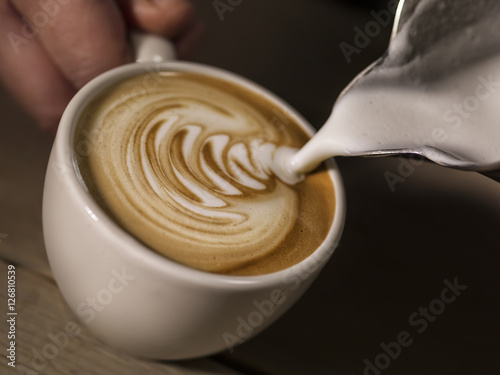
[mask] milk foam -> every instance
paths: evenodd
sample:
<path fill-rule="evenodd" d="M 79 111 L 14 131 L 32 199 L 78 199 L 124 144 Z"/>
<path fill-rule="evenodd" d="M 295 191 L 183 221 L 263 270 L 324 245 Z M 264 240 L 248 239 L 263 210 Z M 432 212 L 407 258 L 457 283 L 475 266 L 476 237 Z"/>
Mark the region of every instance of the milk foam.
<path fill-rule="evenodd" d="M 235 96 L 232 87 L 216 88 L 199 77 L 186 77 L 181 74 L 163 74 L 159 86 L 141 94 L 136 88 L 140 82 L 140 77 L 119 85 L 96 100 L 93 113 L 83 120 L 86 134 L 92 134 L 93 152 L 79 163 L 87 165 L 90 173 L 84 180 L 93 181 L 90 190 L 102 197 L 103 203 L 120 224 L 147 244 L 164 255 L 191 266 L 209 271 L 226 272 L 246 267 L 288 247 L 300 222 L 299 213 L 307 213 L 301 201 L 306 194 L 332 194 L 332 186 L 321 189 L 311 189 L 306 182 L 295 186 L 301 179 L 290 179 L 282 168 L 285 155 L 291 155 L 306 141 L 307 136 L 296 126 L 284 131 L 277 127 L 265 101 L 246 94 Z M 291 247 L 291 252 L 272 266 L 279 269 L 290 265 L 311 253 L 326 235 L 328 226 L 322 225 L 304 237 L 314 236 L 311 249 L 303 250 Z M 320 212 L 330 224 L 334 205 L 329 197 L 331 213 Z M 318 210 L 319 204 L 312 204 L 313 210 Z"/>
<path fill-rule="evenodd" d="M 500 127 L 498 123 L 500 96 L 500 50 L 496 36 L 500 26 L 495 17 L 499 12 L 500 5 L 499 1 L 472 2 L 420 0 L 391 43 L 387 54 L 376 63 L 338 99 L 327 122 L 306 146 L 294 157 L 292 169 L 296 171 L 308 171 L 324 159 L 334 156 L 352 156 L 380 150 L 404 150 L 411 153 L 424 152 L 425 156 L 438 163 L 448 164 L 448 155 L 475 165 L 488 165 L 492 168 L 500 168 Z M 447 156 L 432 152 L 434 147 L 446 151 Z"/>

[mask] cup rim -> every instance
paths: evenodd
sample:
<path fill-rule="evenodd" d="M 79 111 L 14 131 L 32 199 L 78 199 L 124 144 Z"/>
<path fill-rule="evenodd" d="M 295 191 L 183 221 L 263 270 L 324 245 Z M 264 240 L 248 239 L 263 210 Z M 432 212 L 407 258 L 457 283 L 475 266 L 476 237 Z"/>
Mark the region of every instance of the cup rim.
<path fill-rule="evenodd" d="M 84 208 L 94 221 L 102 221 L 104 225 L 98 226 L 108 236 L 113 236 L 115 241 L 119 241 L 121 250 L 136 261 L 162 273 L 174 274 L 178 277 L 205 284 L 218 285 L 225 288 L 241 287 L 245 285 L 249 288 L 273 285 L 291 275 L 301 276 L 301 271 L 310 267 L 322 268 L 337 246 L 342 233 L 345 221 L 346 202 L 342 179 L 336 163 L 331 159 L 326 162 L 327 168 L 334 187 L 335 201 L 335 210 L 331 227 L 323 243 L 310 255 L 298 263 L 285 269 L 265 274 L 244 276 L 213 273 L 193 268 L 170 259 L 156 252 L 119 226 L 97 203 L 84 186 L 78 172 L 78 167 L 75 160 L 73 142 L 78 118 L 83 110 L 99 91 L 120 80 L 153 70 L 157 71 L 183 71 L 204 74 L 235 83 L 255 92 L 279 106 L 295 119 L 310 135 L 314 134 L 314 128 L 291 106 L 282 99 L 263 87 L 237 74 L 218 68 L 192 62 L 135 62 L 118 67 L 104 73 L 95 78 L 78 91 L 66 108 L 61 119 L 54 144 L 54 151 L 71 167 L 64 177 L 71 186 L 70 193 L 77 199 L 79 207 Z M 316 263 L 316 256 L 321 261 Z"/>

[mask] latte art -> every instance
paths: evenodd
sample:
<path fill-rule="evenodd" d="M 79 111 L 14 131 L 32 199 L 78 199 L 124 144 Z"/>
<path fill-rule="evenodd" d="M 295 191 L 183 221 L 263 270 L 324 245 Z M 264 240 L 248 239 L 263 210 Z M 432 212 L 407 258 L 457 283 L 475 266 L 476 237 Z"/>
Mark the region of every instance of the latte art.
<path fill-rule="evenodd" d="M 76 155 L 81 174 L 88 189 L 105 210 L 125 229 L 156 251 L 174 260 L 199 269 L 215 272 L 247 274 L 270 272 L 287 267 L 303 259 L 315 249 L 305 250 L 296 244 L 298 232 L 314 239 L 314 244 L 320 244 L 328 232 L 333 212 L 333 197 L 306 197 L 303 188 L 312 189 L 320 180 L 313 176 L 301 182 L 289 180 L 279 165 L 286 155 L 304 144 L 308 137 L 296 126 L 284 131 L 282 127 L 293 120 L 284 116 L 278 120 L 266 100 L 246 91 L 236 92 L 234 85 L 195 74 L 178 72 L 161 74 L 157 79 L 158 85 L 143 91 L 137 90 L 141 83 L 142 76 L 131 78 L 108 89 L 91 104 L 80 121 L 76 143 L 85 138 L 92 146 L 88 155 Z M 319 208 L 317 203 L 311 203 L 315 198 L 327 200 L 328 220 L 315 228 L 305 227 L 301 216 Z M 333 193 L 330 180 L 329 193 Z"/>
<path fill-rule="evenodd" d="M 240 142 L 233 143 L 230 136 L 226 134 L 216 134 L 203 138 L 206 131 L 202 125 L 186 124 L 178 126 L 184 118 L 183 114 L 170 117 L 167 106 L 166 113 L 162 112 L 134 130 L 130 137 L 122 141 L 127 144 L 127 172 L 138 191 L 145 183 L 163 202 L 170 201 L 172 206 L 180 206 L 192 215 L 198 214 L 212 220 L 225 220 L 233 226 L 244 221 L 251 215 L 242 212 L 221 211 L 217 208 L 229 207 L 228 197 L 235 196 L 242 198 L 253 190 L 262 191 L 267 190 L 273 174 L 290 184 L 296 181 L 288 181 L 281 171 L 275 156 L 282 148 L 270 143 L 265 143 L 261 140 L 253 140 L 250 145 Z M 195 106 L 186 105 L 182 110 L 178 106 L 177 111 L 190 110 Z"/>

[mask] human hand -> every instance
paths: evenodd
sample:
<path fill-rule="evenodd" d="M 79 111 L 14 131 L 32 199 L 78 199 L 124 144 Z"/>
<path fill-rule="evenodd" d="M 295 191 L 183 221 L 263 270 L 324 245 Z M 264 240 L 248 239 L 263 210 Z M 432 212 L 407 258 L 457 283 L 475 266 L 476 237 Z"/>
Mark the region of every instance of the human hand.
<path fill-rule="evenodd" d="M 186 0 L 0 0 L 0 77 L 5 85 L 34 118 L 42 128 L 55 132 L 60 118 L 66 106 L 76 91 L 93 78 L 107 70 L 131 61 L 132 56 L 127 39 L 128 30 L 133 29 L 165 36 L 173 41 L 180 58 L 187 58 L 193 51 L 201 38 L 204 29 L 196 16 L 193 6 Z"/>

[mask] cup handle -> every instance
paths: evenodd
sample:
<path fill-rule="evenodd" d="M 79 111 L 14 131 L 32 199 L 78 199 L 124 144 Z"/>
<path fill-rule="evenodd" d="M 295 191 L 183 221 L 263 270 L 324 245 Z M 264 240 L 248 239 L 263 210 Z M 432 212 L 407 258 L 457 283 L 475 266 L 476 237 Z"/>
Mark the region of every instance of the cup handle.
<path fill-rule="evenodd" d="M 157 35 L 133 32 L 131 35 L 131 40 L 135 56 L 135 62 L 160 62 L 176 60 L 177 56 L 173 43 L 166 39 Z"/>

